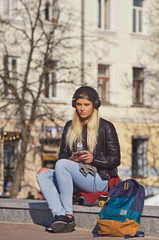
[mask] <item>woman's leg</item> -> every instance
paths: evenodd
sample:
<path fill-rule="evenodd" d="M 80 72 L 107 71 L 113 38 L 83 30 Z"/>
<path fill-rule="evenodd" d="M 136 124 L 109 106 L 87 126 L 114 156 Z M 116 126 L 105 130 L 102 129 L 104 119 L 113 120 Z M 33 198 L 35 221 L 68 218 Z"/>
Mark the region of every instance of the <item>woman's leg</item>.
<path fill-rule="evenodd" d="M 72 197 L 74 189 L 74 186 L 82 191 L 89 192 L 96 192 L 107 191 L 108 187 L 108 182 L 107 180 L 103 181 L 98 174 L 94 175 L 89 174 L 85 177 L 79 170 L 79 163 L 74 162 L 70 160 L 65 159 L 59 160 L 56 164 L 55 170 L 47 169 L 48 170 L 39 174 L 37 172 L 37 180 L 41 189 L 50 209 L 51 209 L 53 216 L 58 215 L 72 214 Z M 58 189 L 61 194 L 61 199 L 59 196 Z"/>
<path fill-rule="evenodd" d="M 74 231 L 76 225 L 73 217 L 71 218 L 70 218 L 64 214 L 66 214 L 66 212 L 61 203 L 59 195 L 57 183 L 55 174 L 55 170 L 48 169 L 46 168 L 41 168 L 37 173 L 37 180 L 39 184 L 41 190 L 43 194 L 54 217 L 54 221 L 52 222 L 50 226 L 46 227 L 47 232 L 48 231 L 59 232 L 69 232 Z"/>
<path fill-rule="evenodd" d="M 74 162 L 70 160 L 64 159 L 62 159 L 57 162 L 55 167 L 56 177 L 58 185 L 59 190 L 61 194 L 61 201 L 62 207 L 65 209 L 65 213 L 71 215 L 72 213 L 72 202 L 73 188 L 73 184 L 74 186 L 82 191 L 89 192 L 96 192 L 107 191 L 108 189 L 108 182 L 107 180 L 103 181 L 97 172 L 95 175 L 89 174 L 85 177 L 79 170 L 79 163 Z"/>
<path fill-rule="evenodd" d="M 58 215 L 65 215 L 65 211 L 62 206 L 61 203 L 58 190 L 57 183 L 55 175 L 55 170 L 44 168 L 37 172 L 36 178 L 37 176 L 37 181 L 42 192 L 48 204 L 49 208 L 50 208 L 53 215 L 53 216 Z"/>

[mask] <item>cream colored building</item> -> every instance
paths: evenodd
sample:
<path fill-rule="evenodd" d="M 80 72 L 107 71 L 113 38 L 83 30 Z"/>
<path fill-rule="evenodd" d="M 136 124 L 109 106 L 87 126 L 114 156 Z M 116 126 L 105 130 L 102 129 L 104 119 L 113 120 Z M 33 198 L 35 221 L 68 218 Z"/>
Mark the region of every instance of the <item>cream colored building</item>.
<path fill-rule="evenodd" d="M 87 84 L 97 89 L 101 97 L 102 105 L 100 108 L 100 113 L 102 117 L 113 122 L 117 130 L 121 147 L 121 165 L 119 168 L 119 175 L 121 179 L 134 178 L 144 185 L 148 196 L 159 192 L 159 118 L 158 113 L 159 106 L 157 97 L 154 92 L 156 89 L 157 78 L 152 78 L 150 72 L 157 70 L 157 61 L 151 58 L 152 48 L 153 44 L 150 40 L 153 26 L 150 20 L 151 14 L 152 0 L 146 0 L 57 0 L 58 8 L 68 8 L 72 14 L 71 30 L 68 29 L 70 36 L 69 46 L 77 46 L 73 50 L 65 52 L 62 48 L 55 51 L 55 60 L 60 65 L 61 53 L 65 61 L 66 65 L 79 66 L 70 72 L 66 70 L 59 71 L 56 76 L 57 82 L 49 88 L 48 95 L 45 95 L 43 101 L 48 102 L 54 111 L 59 128 L 57 129 L 52 121 L 46 120 L 42 130 L 40 121 L 35 124 L 34 129 L 32 145 L 26 159 L 26 166 L 19 197 L 27 197 L 27 192 L 31 190 L 35 195 L 39 189 L 35 179 L 36 171 L 42 166 L 54 167 L 57 158 L 57 154 L 61 136 L 62 128 L 67 120 L 71 118 L 74 111 L 71 106 L 71 101 L 74 90 L 82 84 Z M 60 25 L 60 21 L 67 22 L 67 15 L 65 11 L 57 23 L 54 17 L 51 3 L 53 0 L 43 1 L 44 10 L 44 21 L 47 28 L 51 28 L 52 24 Z M 1 20 L 6 19 L 14 20 L 17 18 L 16 24 L 20 24 L 21 19 L 20 16 L 12 14 L 16 9 L 14 4 L 16 1 L 10 0 L 9 2 L 0 0 Z M 1 176 L 0 174 L 1 191 L 3 191 L 4 181 L 7 173 L 7 164 L 5 158 L 10 157 L 9 150 L 5 136 L 3 134 L 1 148 Z M 23 53 L 19 47 L 11 48 L 13 40 L 8 32 L 10 43 L 10 54 L 12 61 L 9 63 L 12 70 L 15 66 L 20 70 L 23 63 Z M 16 122 L 16 117 L 14 117 L 11 124 L 5 125 L 5 131 L 12 137 L 18 136 L 15 130 Z M 15 156 L 21 142 L 17 140 L 18 145 L 15 144 Z M 6 116 L 3 113 L 0 117 L 1 123 Z M 3 58 L 1 54 L 0 63 L 2 67 Z"/>

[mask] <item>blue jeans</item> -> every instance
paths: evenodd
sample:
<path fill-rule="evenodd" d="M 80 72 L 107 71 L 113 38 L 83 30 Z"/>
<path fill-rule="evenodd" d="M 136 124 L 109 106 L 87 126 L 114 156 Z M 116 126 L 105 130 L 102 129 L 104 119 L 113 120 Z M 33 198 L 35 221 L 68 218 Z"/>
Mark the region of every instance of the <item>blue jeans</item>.
<path fill-rule="evenodd" d="M 53 215 L 53 216 L 58 215 L 66 215 L 64 214 L 72 215 L 72 197 L 73 193 L 80 191 L 89 192 L 100 192 L 108 190 L 108 180 L 102 180 L 98 173 L 94 175 L 88 173 L 85 177 L 79 170 L 79 163 L 66 159 L 62 159 L 56 162 L 55 170 L 49 169 L 48 168 L 48 172 L 43 172 L 37 175 L 37 180 L 40 188 L 44 196 Z"/>

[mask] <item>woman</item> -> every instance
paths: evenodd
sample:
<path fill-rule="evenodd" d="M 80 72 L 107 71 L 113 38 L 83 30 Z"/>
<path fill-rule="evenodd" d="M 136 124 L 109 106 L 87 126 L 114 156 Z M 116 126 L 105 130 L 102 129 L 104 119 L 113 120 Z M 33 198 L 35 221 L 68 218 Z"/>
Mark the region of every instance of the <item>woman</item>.
<path fill-rule="evenodd" d="M 91 87 L 87 86 L 82 86 L 76 90 L 72 100 L 72 105 L 75 109 L 73 119 L 67 122 L 64 128 L 60 149 L 59 158 L 60 160 L 56 162 L 55 170 L 44 168 L 40 169 L 37 173 L 37 180 L 44 196 L 53 215 L 54 220 L 47 230 L 51 230 L 54 232 L 69 232 L 74 230 L 76 225 L 74 218 L 72 215 L 72 194 L 79 191 L 88 192 L 102 192 L 108 190 L 108 179 L 117 176 L 117 168 L 120 164 L 120 149 L 116 131 L 112 123 L 99 117 L 99 113 L 98 109 L 101 103 L 97 91 Z"/>

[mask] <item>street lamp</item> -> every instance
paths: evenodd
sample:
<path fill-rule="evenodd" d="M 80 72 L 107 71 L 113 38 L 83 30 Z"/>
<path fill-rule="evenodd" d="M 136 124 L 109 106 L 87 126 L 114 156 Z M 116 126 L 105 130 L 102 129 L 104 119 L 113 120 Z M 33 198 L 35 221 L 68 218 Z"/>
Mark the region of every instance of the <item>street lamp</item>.
<path fill-rule="evenodd" d="M 81 0 L 81 86 L 85 85 L 84 84 L 84 9 L 85 11 L 84 6 L 84 0 Z"/>

